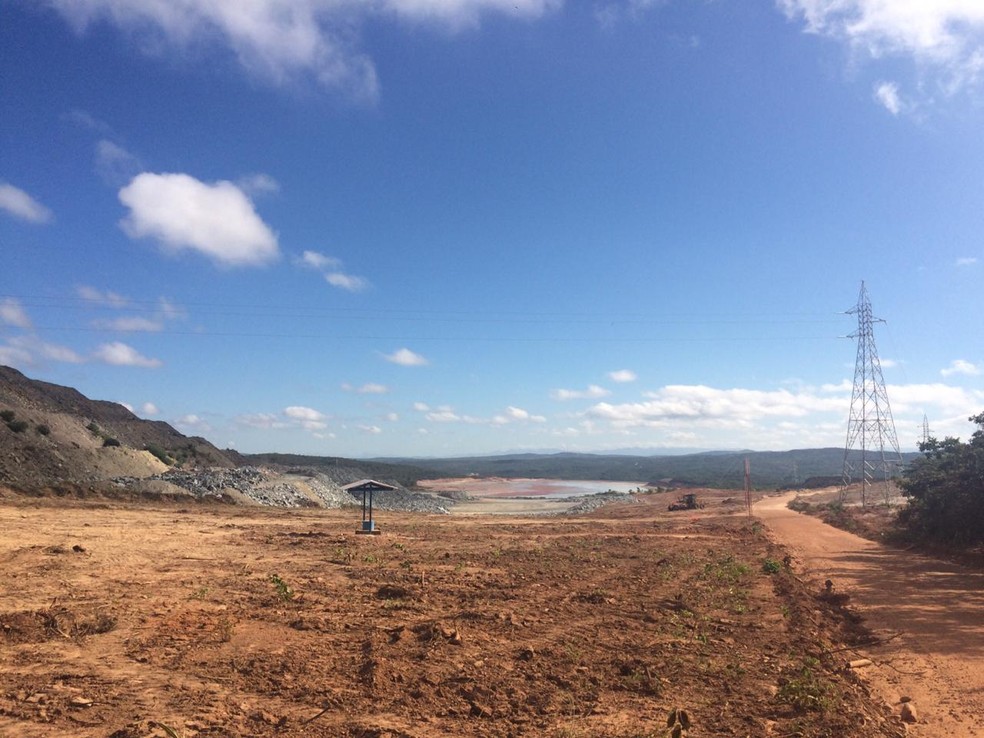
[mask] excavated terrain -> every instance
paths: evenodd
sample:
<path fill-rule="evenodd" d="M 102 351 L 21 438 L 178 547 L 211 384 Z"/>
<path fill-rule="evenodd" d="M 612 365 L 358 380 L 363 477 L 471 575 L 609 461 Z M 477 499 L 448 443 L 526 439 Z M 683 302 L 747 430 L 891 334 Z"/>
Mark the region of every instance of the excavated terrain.
<path fill-rule="evenodd" d="M 870 697 L 864 678 L 846 667 L 853 645 L 869 637 L 856 612 L 800 580 L 784 551 L 770 542 L 761 524 L 721 501 L 697 512 L 667 513 L 665 495 L 641 496 L 635 504 L 612 504 L 582 516 L 544 517 L 380 513 L 381 536 L 357 536 L 354 510 L 276 509 L 190 502 L 142 504 L 4 495 L 0 501 L 0 565 L 5 573 L 0 609 L 0 735 L 33 737 L 304 736 L 415 738 L 465 736 L 639 737 L 644 736 L 903 736 L 903 726 L 886 705 Z"/>

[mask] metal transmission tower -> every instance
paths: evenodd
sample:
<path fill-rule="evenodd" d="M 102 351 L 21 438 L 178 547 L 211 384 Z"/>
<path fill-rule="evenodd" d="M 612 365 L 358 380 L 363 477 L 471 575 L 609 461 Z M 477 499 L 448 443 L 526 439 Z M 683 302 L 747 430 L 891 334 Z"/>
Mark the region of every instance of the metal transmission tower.
<path fill-rule="evenodd" d="M 921 442 L 925 444 L 929 442 L 929 441 L 932 436 L 932 432 L 929 426 L 928 418 L 924 413 L 922 428 L 922 433 Z"/>
<path fill-rule="evenodd" d="M 884 475 L 887 501 L 889 494 L 889 480 L 902 460 L 881 367 L 874 340 L 873 323 L 885 321 L 872 317 L 872 309 L 865 285 L 862 281 L 857 305 L 846 314 L 857 314 L 859 329 L 849 337 L 857 339 L 857 354 L 853 389 L 844 458 L 843 477 L 845 488 L 851 483 L 855 470 L 851 460 L 851 451 L 858 447 L 860 451 L 861 504 L 866 505 L 868 488 L 876 471 Z"/>

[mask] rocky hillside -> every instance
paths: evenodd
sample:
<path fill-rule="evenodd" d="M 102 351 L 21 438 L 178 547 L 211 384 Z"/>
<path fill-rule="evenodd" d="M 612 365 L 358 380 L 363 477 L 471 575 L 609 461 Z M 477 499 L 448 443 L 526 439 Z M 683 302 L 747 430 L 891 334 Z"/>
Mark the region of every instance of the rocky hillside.
<path fill-rule="evenodd" d="M 0 365 L 0 486 L 26 492 L 76 485 L 132 496 L 189 496 L 199 499 L 219 499 L 229 502 L 285 507 L 357 507 L 360 501 L 341 488 L 348 483 L 373 476 L 398 488 L 376 495 L 376 508 L 446 514 L 452 502 L 438 496 L 407 491 L 402 485 L 412 486 L 419 477 L 419 470 L 402 466 L 358 462 L 347 459 L 271 454 L 248 457 L 231 450 L 221 451 L 203 438 L 185 436 L 164 422 L 142 420 L 118 403 L 91 400 L 72 388 L 30 379 L 15 369 Z"/>
<path fill-rule="evenodd" d="M 83 483 L 123 476 L 143 477 L 164 471 L 173 465 L 188 468 L 215 467 L 231 468 L 237 464 L 205 439 L 186 437 L 165 422 L 142 420 L 120 404 L 89 399 L 75 389 L 31 379 L 11 367 L 0 366 L 0 483 L 19 489 L 32 489 L 66 482 Z"/>

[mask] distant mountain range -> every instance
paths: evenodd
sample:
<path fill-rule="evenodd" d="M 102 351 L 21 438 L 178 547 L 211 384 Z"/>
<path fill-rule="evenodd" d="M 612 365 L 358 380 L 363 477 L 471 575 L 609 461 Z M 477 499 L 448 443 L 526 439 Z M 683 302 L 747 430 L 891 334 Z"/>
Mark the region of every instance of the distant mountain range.
<path fill-rule="evenodd" d="M 126 476 L 145 477 L 176 467 L 186 468 L 266 466 L 284 470 L 309 469 L 346 476 L 390 480 L 409 488 L 423 478 L 476 476 L 598 480 L 669 486 L 743 487 L 744 460 L 749 459 L 753 486 L 759 489 L 800 486 L 827 486 L 840 482 L 844 449 L 832 448 L 777 452 L 713 451 L 676 455 L 649 455 L 621 453 L 591 454 L 566 452 L 545 454 L 525 453 L 438 459 L 394 458 L 363 460 L 291 454 L 241 454 L 231 449 L 221 450 L 202 437 L 186 437 L 165 422 L 142 420 L 118 403 L 89 399 L 74 389 L 29 378 L 13 368 L 0 365 L 0 483 L 23 490 L 67 483 L 86 483 Z M 860 466 L 860 453 L 852 453 L 855 466 Z M 905 461 L 918 454 L 905 454 Z"/>
<path fill-rule="evenodd" d="M 805 486 L 810 487 L 837 485 L 841 481 L 844 459 L 843 448 L 825 448 L 769 452 L 741 451 L 715 451 L 678 455 L 636 455 L 567 453 L 545 454 L 519 454 L 438 459 L 416 459 L 386 458 L 386 462 L 398 464 L 411 463 L 440 477 L 462 477 L 466 476 L 570 479 L 635 482 L 660 486 L 698 486 L 722 488 L 741 488 L 744 484 L 744 461 L 749 460 L 752 485 L 758 489 Z M 852 452 L 850 458 L 855 468 L 860 466 L 861 452 Z M 918 454 L 903 454 L 906 462 Z"/>

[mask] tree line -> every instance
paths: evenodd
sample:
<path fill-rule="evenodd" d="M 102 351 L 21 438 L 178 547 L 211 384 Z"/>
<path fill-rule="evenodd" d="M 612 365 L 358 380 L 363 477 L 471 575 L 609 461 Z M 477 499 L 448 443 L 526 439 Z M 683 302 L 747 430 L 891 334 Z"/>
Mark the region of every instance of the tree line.
<path fill-rule="evenodd" d="M 902 492 L 908 499 L 908 505 L 899 512 L 899 524 L 917 538 L 959 546 L 972 546 L 984 543 L 984 412 L 969 418 L 978 427 L 967 443 L 951 436 L 940 440 L 932 437 L 919 445 L 921 455 L 907 465 L 899 482 Z"/>

